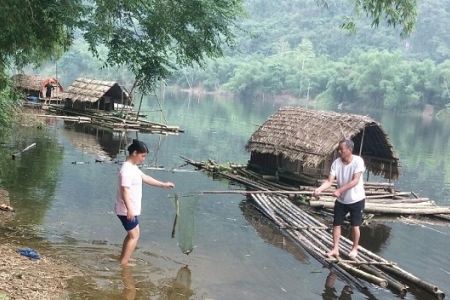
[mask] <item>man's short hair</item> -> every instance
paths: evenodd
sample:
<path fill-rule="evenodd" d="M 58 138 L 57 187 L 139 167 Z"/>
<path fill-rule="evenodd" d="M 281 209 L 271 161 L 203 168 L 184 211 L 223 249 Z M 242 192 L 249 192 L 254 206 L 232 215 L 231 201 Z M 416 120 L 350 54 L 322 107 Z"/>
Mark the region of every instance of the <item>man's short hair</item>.
<path fill-rule="evenodd" d="M 347 148 L 354 149 L 354 142 L 349 139 L 342 139 L 339 143 L 339 144 L 343 143 L 345 144 Z"/>

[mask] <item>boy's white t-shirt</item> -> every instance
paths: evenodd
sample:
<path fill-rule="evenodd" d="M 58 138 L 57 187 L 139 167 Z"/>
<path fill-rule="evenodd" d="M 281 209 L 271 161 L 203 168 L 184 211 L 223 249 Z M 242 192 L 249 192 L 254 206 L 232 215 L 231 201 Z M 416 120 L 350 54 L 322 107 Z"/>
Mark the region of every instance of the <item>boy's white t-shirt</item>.
<path fill-rule="evenodd" d="M 135 165 L 128 162 L 124 162 L 120 169 L 118 178 L 117 187 L 117 194 L 115 204 L 115 213 L 118 215 L 127 216 L 127 209 L 123 200 L 121 191 L 121 187 L 129 187 L 129 193 L 131 206 L 135 215 L 136 216 L 140 215 L 141 211 L 142 189 L 142 176 L 143 172 Z"/>
<path fill-rule="evenodd" d="M 353 178 L 354 174 L 361 173 L 365 171 L 364 161 L 360 156 L 354 155 L 353 156 L 352 161 L 348 165 L 344 165 L 341 158 L 336 159 L 333 163 L 331 167 L 330 174 L 334 176 L 337 180 L 338 189 L 350 182 Z M 337 199 L 340 202 L 344 204 L 352 204 L 365 199 L 365 193 L 363 181 L 363 176 L 361 175 L 358 182 L 356 186 L 342 193 Z"/>

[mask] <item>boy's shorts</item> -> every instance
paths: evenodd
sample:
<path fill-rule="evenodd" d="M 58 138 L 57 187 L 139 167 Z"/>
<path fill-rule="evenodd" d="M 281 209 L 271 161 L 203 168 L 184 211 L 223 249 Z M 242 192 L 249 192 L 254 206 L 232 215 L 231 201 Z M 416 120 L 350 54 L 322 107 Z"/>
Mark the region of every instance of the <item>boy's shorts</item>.
<path fill-rule="evenodd" d="M 127 218 L 127 216 L 124 216 L 118 215 L 118 218 L 121 220 L 122 224 L 126 231 L 129 231 L 133 229 L 138 225 L 139 225 L 139 221 L 138 216 L 135 216 L 133 221 L 129 221 Z"/>
<path fill-rule="evenodd" d="M 333 226 L 341 226 L 344 222 L 346 214 L 350 212 L 350 222 L 351 226 L 361 226 L 363 222 L 363 212 L 365 205 L 365 198 L 355 203 L 349 204 L 344 204 L 336 200 L 334 207 L 334 217 Z"/>

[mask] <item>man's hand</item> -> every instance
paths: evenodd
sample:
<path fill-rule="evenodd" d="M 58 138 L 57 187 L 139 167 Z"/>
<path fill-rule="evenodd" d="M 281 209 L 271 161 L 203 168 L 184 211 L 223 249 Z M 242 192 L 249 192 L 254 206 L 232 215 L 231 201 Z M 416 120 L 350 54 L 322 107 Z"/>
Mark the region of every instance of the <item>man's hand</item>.
<path fill-rule="evenodd" d="M 321 191 L 318 187 L 317 189 L 314 190 L 313 195 L 314 197 L 318 197 L 320 195 Z"/>
<path fill-rule="evenodd" d="M 335 190 L 332 194 L 333 196 L 338 198 L 339 196 L 340 198 L 341 193 L 339 189 Z"/>

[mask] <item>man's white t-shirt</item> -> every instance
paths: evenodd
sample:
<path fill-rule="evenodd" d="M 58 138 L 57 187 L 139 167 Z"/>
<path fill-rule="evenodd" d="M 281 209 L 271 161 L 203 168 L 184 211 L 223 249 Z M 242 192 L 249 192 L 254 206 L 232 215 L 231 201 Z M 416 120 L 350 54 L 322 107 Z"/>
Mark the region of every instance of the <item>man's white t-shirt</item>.
<path fill-rule="evenodd" d="M 124 162 L 119 172 L 117 187 L 117 194 L 115 204 L 115 213 L 118 215 L 127 216 L 127 209 L 123 200 L 121 191 L 121 187 L 128 187 L 129 189 L 130 202 L 135 216 L 140 215 L 141 211 L 142 189 L 142 176 L 143 172 L 135 165 L 128 162 Z"/>
<path fill-rule="evenodd" d="M 354 174 L 361 173 L 365 172 L 364 160 L 359 156 L 353 154 L 352 161 L 348 165 L 344 165 L 341 158 L 336 159 L 333 163 L 331 167 L 330 174 L 336 177 L 338 188 L 339 188 L 345 185 L 350 182 L 353 178 Z M 363 176 L 361 175 L 358 182 L 356 186 L 342 193 L 337 199 L 340 202 L 344 204 L 352 204 L 365 199 L 365 193 L 363 181 Z"/>

